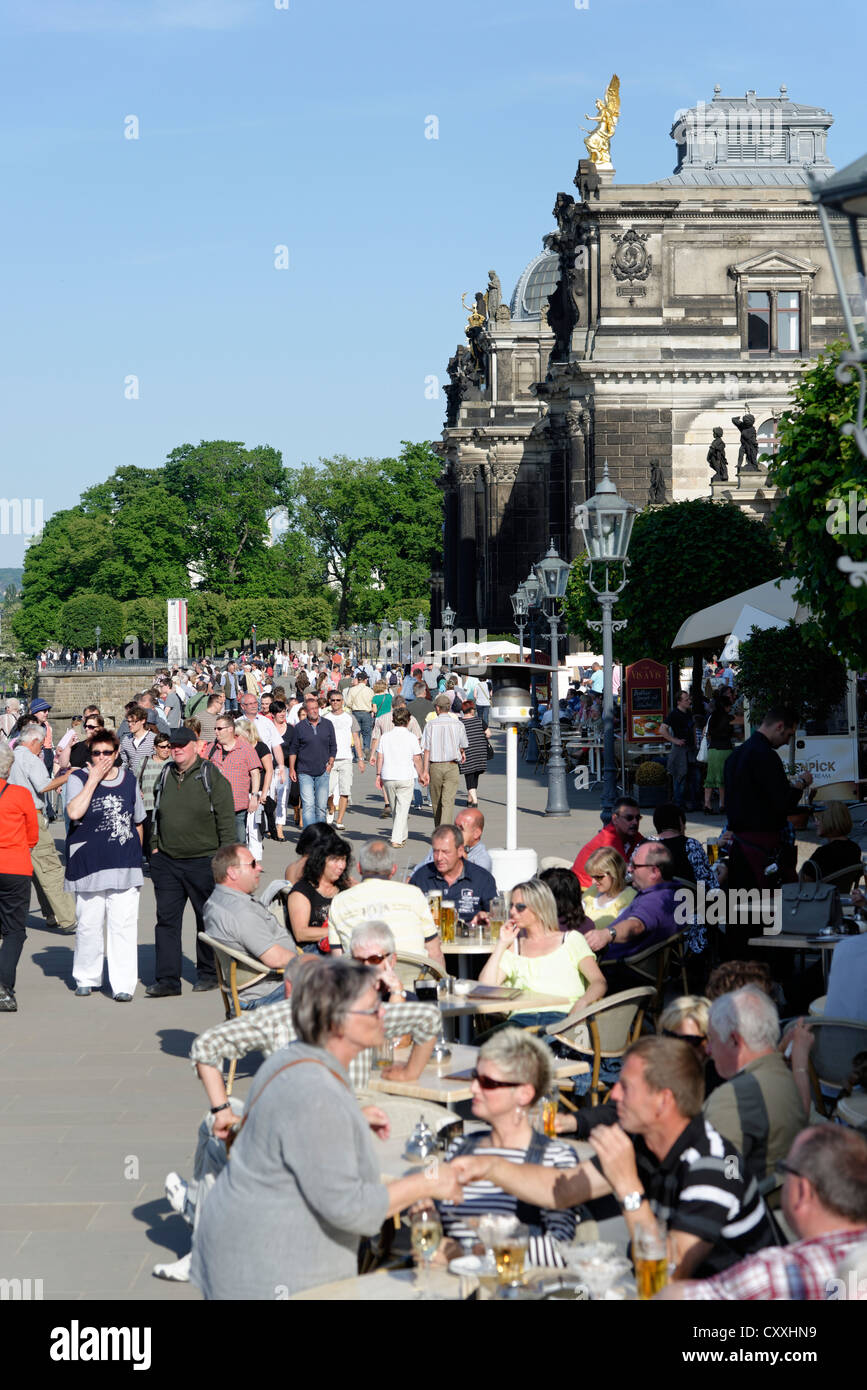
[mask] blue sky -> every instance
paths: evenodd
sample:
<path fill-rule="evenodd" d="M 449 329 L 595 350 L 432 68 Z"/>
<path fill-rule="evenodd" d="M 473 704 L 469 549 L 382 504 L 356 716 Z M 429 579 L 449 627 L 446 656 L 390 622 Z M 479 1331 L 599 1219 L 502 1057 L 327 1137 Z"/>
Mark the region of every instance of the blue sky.
<path fill-rule="evenodd" d="M 676 148 L 668 136 L 676 109 L 711 99 L 716 81 L 726 94 L 774 95 L 785 81 L 792 100 L 829 107 L 835 117 L 828 149 L 838 167 L 863 154 L 863 17 L 849 0 L 827 9 L 776 0 L 708 6 L 626 0 L 479 0 L 289 0 L 285 10 L 270 0 L 0 0 L 3 184 L 0 493 L 42 500 L 46 517 L 124 463 L 156 467 L 177 444 L 218 437 L 274 445 L 290 466 L 340 452 L 357 457 L 395 453 L 401 440 L 438 437 L 445 403 L 424 398 L 426 377 L 439 377 L 464 330 L 460 293 L 485 287 L 488 267 L 497 269 L 507 296 L 525 263 L 540 250 L 557 190 L 568 190 L 583 148 L 579 126 L 616 69 L 621 79 L 622 114 L 613 149 L 618 182 L 647 182 L 672 172 Z M 0 566 L 20 564 L 25 539 L 0 534 Z M 288 247 L 289 269 L 275 269 L 275 247 Z M 439 139 L 425 139 L 426 117 L 437 116 Z M 138 139 L 125 139 L 125 119 L 138 120 Z M 138 378 L 138 399 L 126 399 L 127 378 Z"/>

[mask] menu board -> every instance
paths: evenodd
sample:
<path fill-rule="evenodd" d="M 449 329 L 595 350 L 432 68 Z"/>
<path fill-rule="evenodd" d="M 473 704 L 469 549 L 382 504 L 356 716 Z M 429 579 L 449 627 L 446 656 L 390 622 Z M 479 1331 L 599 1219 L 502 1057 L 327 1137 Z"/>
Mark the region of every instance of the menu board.
<path fill-rule="evenodd" d="M 644 742 L 662 742 L 659 730 L 668 712 L 668 675 L 666 667 L 661 663 L 648 659 L 643 659 L 626 668 L 624 686 L 624 697 L 626 704 L 626 722 L 627 735 L 630 740 Z"/>

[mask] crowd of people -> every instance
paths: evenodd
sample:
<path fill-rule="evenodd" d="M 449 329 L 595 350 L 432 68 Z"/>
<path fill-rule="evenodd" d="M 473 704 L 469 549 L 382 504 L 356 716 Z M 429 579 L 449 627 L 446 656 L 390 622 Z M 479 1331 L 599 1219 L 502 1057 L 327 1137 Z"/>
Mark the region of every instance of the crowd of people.
<path fill-rule="evenodd" d="M 47 925 L 76 935 L 72 967 L 76 998 L 108 985 L 115 1002 L 130 1003 L 136 994 L 141 887 L 149 874 L 156 903 L 154 971 L 147 998 L 181 996 L 184 966 L 183 915 L 189 902 L 196 921 L 194 992 L 218 988 L 213 942 L 259 962 L 262 974 L 240 991 L 241 1014 L 197 1037 L 190 1056 L 207 1096 L 191 1181 L 169 1174 L 166 1196 L 193 1228 L 190 1253 L 154 1271 L 164 1278 L 195 1281 L 207 1299 L 272 1298 L 354 1274 L 359 1241 L 375 1238 L 385 1220 L 423 1198 L 439 1208 L 449 1254 L 473 1240 L 472 1219 L 484 1212 L 518 1215 L 531 1229 L 530 1263 L 558 1267 L 577 1227 L 613 1197 L 632 1240 L 661 1222 L 670 1231 L 671 1298 L 811 1298 L 867 1241 L 867 1141 L 838 1124 L 811 1124 L 810 1025 L 791 1009 L 790 981 L 747 957 L 736 931 L 722 944 L 704 923 L 679 918 L 676 885 L 720 886 L 719 871 L 685 827 L 690 759 L 674 764 L 676 799 L 653 809 L 654 835 L 642 835 L 639 803 L 622 795 L 609 822 L 574 855 L 511 887 L 506 920 L 479 964 L 479 983 L 563 1000 L 549 1009 L 517 1012 L 484 1039 L 471 1080 L 473 1132 L 453 1140 L 437 1172 L 383 1181 L 371 1136 L 389 1131 L 386 1101 L 368 1094 L 374 1054 L 387 1038 L 406 1041 L 410 1051 L 380 1074 L 412 1082 L 426 1066 L 441 1026 L 440 1009 L 415 997 L 397 968 L 403 957 L 447 969 L 435 902 L 453 906 L 457 922 L 484 931 L 498 898 L 477 790 L 489 756 L 488 689 L 424 667 L 379 671 L 340 660 L 305 664 L 281 657 L 157 672 L 153 685 L 133 695 L 116 732 L 92 704 L 56 743 L 44 699 L 22 711 L 9 701 L 0 746 L 0 1012 L 17 1010 L 16 979 L 33 883 Z M 623 1057 L 601 1068 L 605 1101 L 560 1114 L 555 1138 L 534 1128 L 533 1109 L 550 1090 L 559 1037 L 592 1052 L 583 1011 L 640 983 L 638 960 L 681 934 L 693 993 L 676 996 Z M 789 780 L 776 752 L 793 734 L 795 711 L 772 707 L 747 741 L 716 763 L 728 819 L 727 882 L 764 886 L 770 861 L 782 882 L 795 870 L 787 814 L 810 779 Z M 846 1017 L 867 1019 L 867 936 L 843 943 L 832 962 L 827 1008 L 845 998 Z M 371 767 L 391 831 L 356 848 L 345 835 L 355 779 Z M 817 877 L 862 867 L 845 808 L 829 805 L 822 816 Z M 413 806 L 428 795 L 433 815 L 429 854 L 403 881 L 397 864 Z M 264 837 L 283 839 L 296 809 L 297 838 L 274 905 L 260 897 Z M 227 1094 L 222 1067 L 255 1050 L 265 1054 L 244 1105 Z M 729 688 L 721 671 L 708 719 L 724 742 Z M 687 745 L 688 696 L 668 716 L 673 755 Z M 56 849 L 50 816 L 63 814 L 66 830 L 63 859 Z M 579 1162 L 571 1133 L 592 1145 L 593 1157 Z M 587 1093 L 588 1077 L 575 1073 L 575 1099 Z M 461 774 L 468 804 L 455 809 Z"/>

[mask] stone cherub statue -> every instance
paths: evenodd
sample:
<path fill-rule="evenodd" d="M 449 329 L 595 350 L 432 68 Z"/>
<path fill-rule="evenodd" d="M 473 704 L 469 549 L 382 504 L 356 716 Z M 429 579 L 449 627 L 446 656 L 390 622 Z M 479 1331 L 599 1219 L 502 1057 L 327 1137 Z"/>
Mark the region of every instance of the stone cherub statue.
<path fill-rule="evenodd" d="M 748 403 L 743 417 L 732 417 L 732 423 L 739 429 L 741 437 L 740 447 L 737 462 L 738 475 L 743 471 L 758 471 L 758 442 L 755 427 L 755 418 L 749 411 Z"/>
<path fill-rule="evenodd" d="M 722 427 L 713 427 L 713 438 L 707 454 L 707 462 L 712 468 L 714 475 L 714 480 L 723 481 L 728 481 L 728 471 Z"/>
<path fill-rule="evenodd" d="M 604 99 L 595 100 L 596 114 L 592 116 L 585 112 L 585 119 L 597 122 L 595 128 L 586 134 L 584 142 L 593 164 L 607 166 L 611 165 L 610 145 L 620 113 L 620 88 L 619 77 L 615 74 L 608 85 Z"/>

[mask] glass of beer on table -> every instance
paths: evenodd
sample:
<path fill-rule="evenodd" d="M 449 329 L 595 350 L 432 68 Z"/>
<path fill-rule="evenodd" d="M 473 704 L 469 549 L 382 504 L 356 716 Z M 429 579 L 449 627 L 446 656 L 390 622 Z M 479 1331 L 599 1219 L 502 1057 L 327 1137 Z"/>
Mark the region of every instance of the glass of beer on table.
<path fill-rule="evenodd" d="M 669 1271 L 667 1240 L 667 1230 L 664 1223 L 658 1220 L 652 1225 L 637 1225 L 633 1241 L 633 1257 L 639 1300 L 649 1300 L 667 1284 Z"/>
<path fill-rule="evenodd" d="M 489 921 L 490 941 L 495 944 L 498 940 L 501 928 L 507 916 L 505 898 L 498 894 L 490 900 L 488 915 Z"/>
<path fill-rule="evenodd" d="M 454 943 L 455 939 L 456 915 L 456 909 L 455 904 L 442 900 L 440 910 L 440 931 L 441 939 L 444 944 Z"/>
<path fill-rule="evenodd" d="M 442 893 L 438 890 L 432 890 L 426 895 L 428 903 L 435 926 L 439 930 L 441 925 L 440 916 L 442 901 Z"/>

